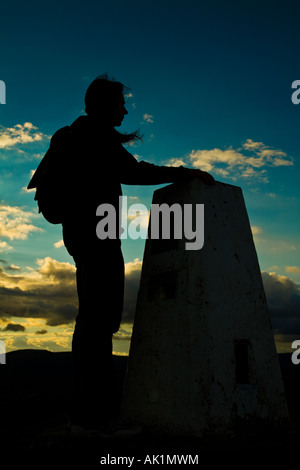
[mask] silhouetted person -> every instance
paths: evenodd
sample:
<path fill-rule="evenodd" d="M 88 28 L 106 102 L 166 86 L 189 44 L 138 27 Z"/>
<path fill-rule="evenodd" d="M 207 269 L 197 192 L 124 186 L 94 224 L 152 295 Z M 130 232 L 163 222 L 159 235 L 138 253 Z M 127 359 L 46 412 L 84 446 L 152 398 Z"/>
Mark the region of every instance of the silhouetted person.
<path fill-rule="evenodd" d="M 65 214 L 63 224 L 63 237 L 66 248 L 75 261 L 79 307 L 72 343 L 76 378 L 76 398 L 71 415 L 72 424 L 89 427 L 107 425 L 118 413 L 112 357 L 112 335 L 118 331 L 122 317 L 124 286 L 124 265 L 120 238 L 100 240 L 96 234 L 96 226 L 99 221 L 95 211 L 100 204 L 107 203 L 114 205 L 118 217 L 119 196 L 121 196 L 121 184 L 155 184 L 168 183 L 198 176 L 208 184 L 213 182 L 212 176 L 205 172 L 179 167 L 163 167 L 143 162 L 139 162 L 121 145 L 140 139 L 138 133 L 122 134 L 114 128 L 121 125 L 124 117 L 127 113 L 124 100 L 124 86 L 119 82 L 110 79 L 105 75 L 94 80 L 88 88 L 85 96 L 86 114 L 76 119 L 70 127 L 71 137 L 70 155 L 67 159 L 64 196 Z"/>

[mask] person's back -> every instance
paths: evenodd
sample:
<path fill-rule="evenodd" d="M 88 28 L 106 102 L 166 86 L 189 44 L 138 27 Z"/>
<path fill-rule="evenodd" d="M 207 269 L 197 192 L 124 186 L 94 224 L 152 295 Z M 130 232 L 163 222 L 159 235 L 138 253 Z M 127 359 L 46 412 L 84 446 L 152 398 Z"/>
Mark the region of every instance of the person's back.
<path fill-rule="evenodd" d="M 99 125 L 87 116 L 81 116 L 70 126 L 72 146 L 70 171 L 66 179 L 66 189 L 68 200 L 67 208 L 63 224 L 63 233 L 65 245 L 71 255 L 88 247 L 93 251 L 105 240 L 99 240 L 96 235 L 96 211 L 98 206 L 105 203 L 111 204 L 117 208 L 121 192 L 120 176 L 118 170 L 121 165 L 120 160 L 121 144 L 117 140 L 112 129 Z"/>

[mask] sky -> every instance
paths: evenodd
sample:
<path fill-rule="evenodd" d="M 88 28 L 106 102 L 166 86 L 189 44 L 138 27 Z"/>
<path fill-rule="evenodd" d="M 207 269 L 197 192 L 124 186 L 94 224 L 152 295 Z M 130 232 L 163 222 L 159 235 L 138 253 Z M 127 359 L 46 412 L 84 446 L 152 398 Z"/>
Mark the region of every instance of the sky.
<path fill-rule="evenodd" d="M 290 352 L 292 341 L 300 338 L 300 262 L 299 247 L 300 106 L 292 102 L 292 83 L 300 78 L 300 67 L 298 57 L 300 6 L 297 2 L 269 1 L 199 1 L 185 0 L 119 1 L 12 1 L 1 5 L 1 47 L 0 78 L 6 86 L 0 89 L 0 232 L 0 337 L 5 342 L 7 350 L 37 348 L 59 351 L 70 350 L 77 305 L 74 263 L 62 244 L 61 225 L 50 225 L 38 214 L 33 192 L 25 190 L 30 178 L 48 148 L 50 136 L 60 127 L 71 124 L 78 116 L 84 114 L 84 93 L 95 76 L 105 73 L 127 85 L 126 102 L 128 113 L 120 130 L 127 133 L 138 128 L 143 135 L 143 142 L 126 147 L 138 159 L 161 165 L 182 165 L 210 172 L 216 180 L 241 187 L 253 233 L 278 352 Z M 123 322 L 114 342 L 114 352 L 127 355 L 145 241 L 128 239 L 121 242 L 127 270 Z M 161 186 L 124 186 L 123 191 L 130 203 L 141 203 L 150 208 L 153 191 Z"/>

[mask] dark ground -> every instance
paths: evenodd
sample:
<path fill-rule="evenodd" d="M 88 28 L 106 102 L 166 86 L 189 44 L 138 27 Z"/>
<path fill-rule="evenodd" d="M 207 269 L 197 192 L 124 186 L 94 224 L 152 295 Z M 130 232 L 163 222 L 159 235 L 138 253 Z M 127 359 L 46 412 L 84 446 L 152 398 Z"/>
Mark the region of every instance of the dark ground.
<path fill-rule="evenodd" d="M 38 350 L 22 350 L 8 353 L 6 359 L 6 365 L 0 365 L 0 397 L 1 401 L 0 448 L 0 463 L 17 461 L 24 464 L 38 462 L 38 468 L 44 469 L 51 462 L 55 464 L 55 468 L 70 468 L 62 462 L 69 464 L 84 464 L 84 468 L 98 468 L 102 456 L 129 456 L 140 457 L 142 461 L 133 466 L 141 466 L 146 455 L 178 455 L 184 454 L 199 455 L 199 465 L 204 457 L 209 457 L 211 463 L 222 456 L 222 464 L 227 456 L 232 464 L 239 462 L 239 454 L 248 460 L 257 460 L 258 453 L 265 452 L 270 462 L 270 458 L 282 458 L 294 463 L 299 462 L 291 459 L 293 455 L 299 454 L 300 440 L 299 426 L 300 422 L 300 364 L 297 366 L 292 363 L 290 354 L 280 354 L 279 358 L 291 420 L 291 428 L 274 433 L 263 433 L 248 435 L 239 435 L 233 438 L 219 439 L 161 436 L 145 433 L 129 438 L 74 437 L 69 435 L 67 412 L 70 393 L 72 386 L 72 362 L 71 353 L 54 353 Z M 126 357 L 114 356 L 120 390 L 126 369 Z"/>

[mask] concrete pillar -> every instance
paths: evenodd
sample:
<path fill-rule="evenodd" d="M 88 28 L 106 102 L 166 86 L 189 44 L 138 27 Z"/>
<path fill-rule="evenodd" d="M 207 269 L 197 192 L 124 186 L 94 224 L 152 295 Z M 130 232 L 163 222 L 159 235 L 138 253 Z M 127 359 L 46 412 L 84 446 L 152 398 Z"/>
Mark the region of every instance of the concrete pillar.
<path fill-rule="evenodd" d="M 217 182 L 210 188 L 197 179 L 184 184 L 175 183 L 155 191 L 152 204 L 173 203 L 187 204 L 204 204 L 204 247 L 198 250 L 186 250 L 186 239 L 146 240 L 140 285 L 124 389 L 122 408 L 123 416 L 131 422 L 140 424 L 150 431 L 177 434 L 197 435 L 214 434 L 220 435 L 230 433 L 240 425 L 280 424 L 289 419 L 280 369 L 255 247 L 241 188 Z"/>

